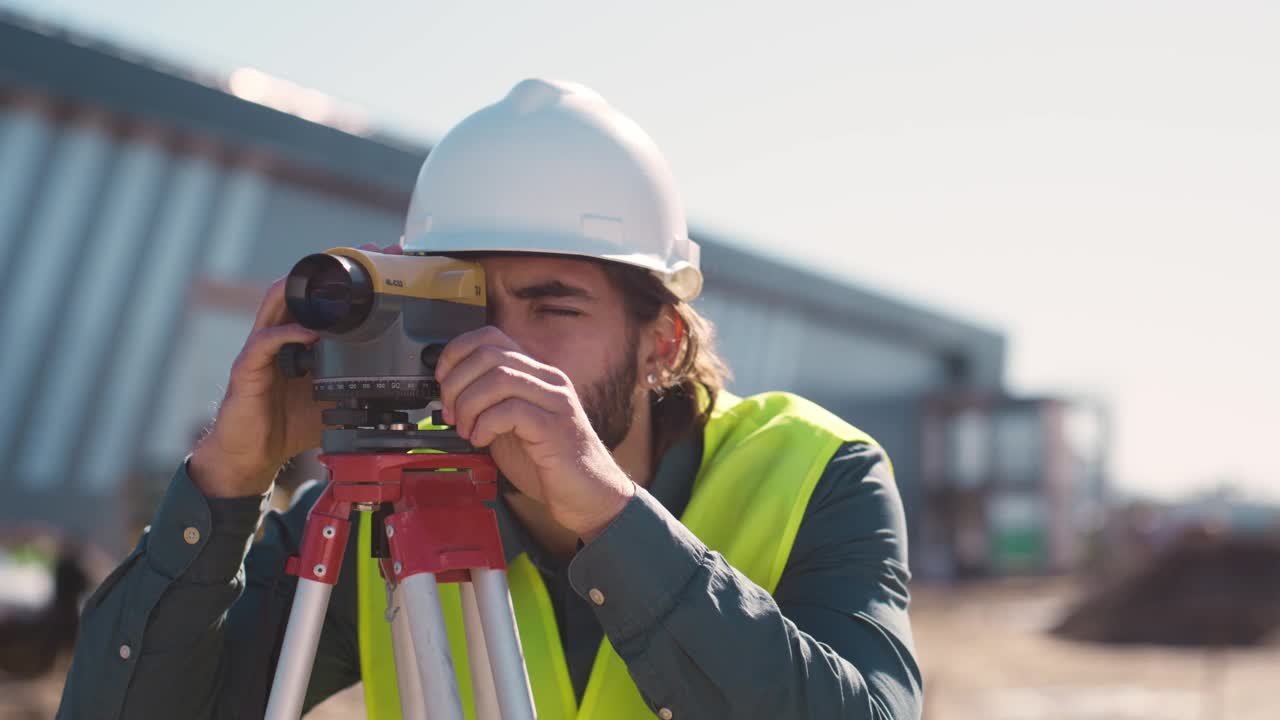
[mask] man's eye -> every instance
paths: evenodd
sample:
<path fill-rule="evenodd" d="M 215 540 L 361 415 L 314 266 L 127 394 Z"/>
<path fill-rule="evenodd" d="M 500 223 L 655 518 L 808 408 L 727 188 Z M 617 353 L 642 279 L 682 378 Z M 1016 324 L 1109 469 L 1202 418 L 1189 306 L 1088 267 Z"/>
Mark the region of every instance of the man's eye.
<path fill-rule="evenodd" d="M 545 306 L 537 308 L 536 312 L 541 315 L 547 315 L 567 317 L 574 317 L 582 315 L 582 312 L 576 309 L 564 307 Z"/>

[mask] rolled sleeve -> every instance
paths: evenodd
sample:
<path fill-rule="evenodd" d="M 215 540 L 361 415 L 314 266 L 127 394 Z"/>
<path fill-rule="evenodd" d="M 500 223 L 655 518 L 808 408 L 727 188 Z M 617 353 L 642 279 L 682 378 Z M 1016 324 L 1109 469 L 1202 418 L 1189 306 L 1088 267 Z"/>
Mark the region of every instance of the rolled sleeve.
<path fill-rule="evenodd" d="M 709 561 L 709 549 L 643 488 L 637 488 L 636 494 L 607 528 L 592 542 L 579 550 L 569 567 L 569 580 L 575 592 L 591 603 L 605 633 L 617 643 L 647 631 L 662 620 L 677 603 L 683 590 Z"/>

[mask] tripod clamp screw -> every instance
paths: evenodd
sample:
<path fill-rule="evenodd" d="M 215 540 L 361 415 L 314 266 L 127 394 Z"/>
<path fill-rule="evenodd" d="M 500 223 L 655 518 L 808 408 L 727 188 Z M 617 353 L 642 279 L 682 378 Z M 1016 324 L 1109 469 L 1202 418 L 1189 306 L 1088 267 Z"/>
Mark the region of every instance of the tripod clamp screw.
<path fill-rule="evenodd" d="M 323 528 L 322 533 L 323 537 L 327 539 L 332 539 L 336 534 L 336 529 L 331 525 L 327 525 Z"/>
<path fill-rule="evenodd" d="M 313 573 L 318 577 L 323 577 L 326 573 L 327 570 L 325 564 L 316 564 L 313 569 Z"/>

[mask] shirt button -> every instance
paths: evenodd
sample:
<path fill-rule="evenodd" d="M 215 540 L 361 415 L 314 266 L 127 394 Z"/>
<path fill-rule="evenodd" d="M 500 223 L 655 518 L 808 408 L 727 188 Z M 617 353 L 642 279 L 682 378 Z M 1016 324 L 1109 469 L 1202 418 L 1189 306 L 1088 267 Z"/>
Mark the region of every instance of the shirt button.
<path fill-rule="evenodd" d="M 127 644 L 122 644 L 119 649 L 119 656 L 124 660 L 128 660 L 131 655 L 131 647 Z"/>
<path fill-rule="evenodd" d="M 200 532 L 195 526 L 188 526 L 183 533 L 183 537 L 186 543 L 194 545 L 200 541 Z"/>
<path fill-rule="evenodd" d="M 663 706 L 658 712 L 658 716 L 663 720 L 672 720 L 673 714 L 671 710 Z"/>
<path fill-rule="evenodd" d="M 604 605 L 605 599 L 603 594 L 598 588 L 591 588 L 588 594 L 592 602 L 598 606 Z"/>

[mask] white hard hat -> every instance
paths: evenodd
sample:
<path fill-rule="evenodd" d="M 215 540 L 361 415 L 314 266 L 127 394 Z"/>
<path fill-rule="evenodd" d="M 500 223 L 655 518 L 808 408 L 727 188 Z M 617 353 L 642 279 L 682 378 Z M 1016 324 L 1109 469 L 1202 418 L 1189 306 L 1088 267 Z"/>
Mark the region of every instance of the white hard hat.
<path fill-rule="evenodd" d="M 411 200 L 402 242 L 405 253 L 522 252 L 582 256 L 628 264 L 650 270 L 678 299 L 691 300 L 700 293 L 699 247 L 689 239 L 683 207 L 668 165 L 649 135 L 595 92 L 580 84 L 538 79 L 521 81 L 500 101 L 472 114 L 456 126 L 431 150 L 421 170 Z"/>

